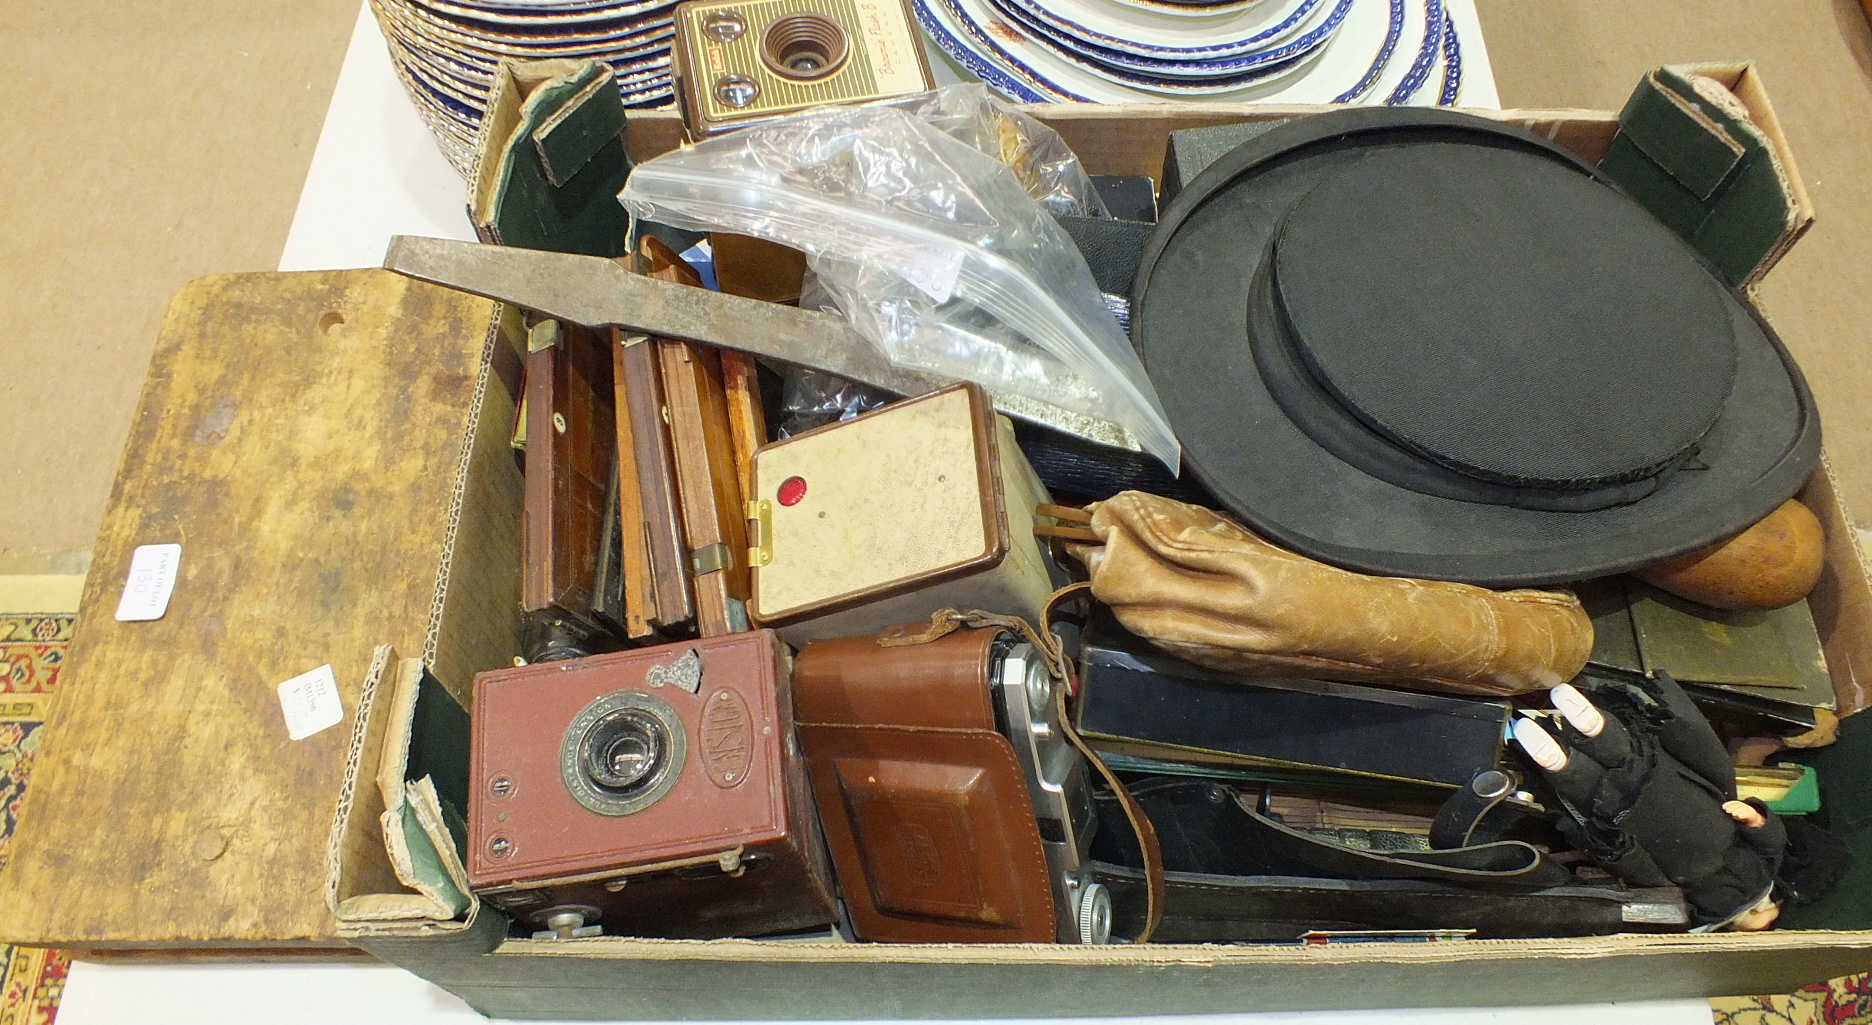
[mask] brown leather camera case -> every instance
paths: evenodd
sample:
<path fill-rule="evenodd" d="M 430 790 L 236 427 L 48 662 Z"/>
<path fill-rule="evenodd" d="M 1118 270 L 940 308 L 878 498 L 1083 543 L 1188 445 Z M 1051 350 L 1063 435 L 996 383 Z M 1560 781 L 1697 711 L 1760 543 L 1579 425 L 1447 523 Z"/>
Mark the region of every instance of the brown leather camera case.
<path fill-rule="evenodd" d="M 999 629 L 961 630 L 929 643 L 883 648 L 873 636 L 811 643 L 800 653 L 795 670 L 796 714 L 809 771 L 853 929 L 862 940 L 890 942 L 1055 942 L 1055 906 L 1045 854 L 1023 772 L 1011 743 L 997 731 L 989 680 Z"/>
<path fill-rule="evenodd" d="M 540 926 L 557 910 L 575 909 L 613 934 L 682 938 L 760 935 L 825 925 L 835 918 L 831 878 L 800 759 L 789 741 L 791 717 L 785 649 L 768 630 L 483 673 L 477 677 L 474 703 L 468 862 L 470 884 L 485 900 Z M 602 790 L 584 772 L 584 741 L 621 709 L 650 713 L 662 734 L 668 761 L 638 790 Z"/>

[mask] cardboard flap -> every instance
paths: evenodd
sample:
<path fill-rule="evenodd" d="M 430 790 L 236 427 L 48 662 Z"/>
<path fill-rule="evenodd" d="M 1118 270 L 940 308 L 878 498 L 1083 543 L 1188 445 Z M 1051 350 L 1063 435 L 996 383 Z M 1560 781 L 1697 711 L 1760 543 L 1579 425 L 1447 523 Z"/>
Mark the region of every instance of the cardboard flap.
<path fill-rule="evenodd" d="M 1659 86 L 1654 72 L 1630 99 L 1620 116 L 1620 128 L 1643 153 L 1699 200 L 1709 200 L 1742 160 L 1745 148 L 1722 127 L 1682 96 Z"/>
<path fill-rule="evenodd" d="M 454 920 L 475 907 L 462 863 L 463 813 L 467 798 L 469 723 L 467 712 L 417 659 L 397 659 L 387 645 L 378 650 L 379 667 L 359 721 L 368 723 L 355 731 L 339 813 L 334 824 L 327 897 L 342 930 L 350 923 L 410 920 Z M 374 776 L 375 788 L 361 785 Z"/>
<path fill-rule="evenodd" d="M 378 787 L 388 807 L 404 799 L 408 784 L 427 778 L 440 801 L 454 806 L 458 815 L 466 810 L 468 799 L 470 719 L 466 710 L 418 659 L 406 659 L 398 663 L 388 698 L 388 724 L 376 773 Z"/>
<path fill-rule="evenodd" d="M 500 244 L 500 239 L 486 234 L 492 227 L 496 194 L 503 179 L 502 166 L 521 129 L 522 110 L 529 96 L 542 84 L 565 76 L 578 74 L 582 62 L 570 58 L 536 61 L 505 60 L 496 70 L 486 109 L 476 141 L 475 166 L 470 185 L 469 216 L 485 243 Z"/>
<path fill-rule="evenodd" d="M 449 818 L 461 823 L 467 800 L 469 721 L 466 711 L 415 658 L 397 663 L 377 769 L 378 788 L 384 804 L 380 825 L 391 865 L 399 882 L 430 900 L 422 909 L 423 918 L 455 918 L 472 905 L 462 859 L 465 830 L 450 830 Z"/>
<path fill-rule="evenodd" d="M 406 799 L 383 813 L 381 825 L 390 861 L 400 882 L 421 896 L 422 901 L 409 901 L 411 916 L 444 920 L 456 918 L 470 907 L 472 899 L 465 884 L 453 843 L 446 831 L 437 836 L 427 830 L 413 803 Z M 335 910 L 341 921 L 346 917 L 348 908 L 343 903 Z"/>
<path fill-rule="evenodd" d="M 626 112 L 610 66 L 602 61 L 557 59 L 546 61 L 505 61 L 497 73 L 477 142 L 469 214 L 482 242 L 614 258 L 626 252 L 631 218 L 615 198 L 632 168 L 622 138 Z"/>
<path fill-rule="evenodd" d="M 577 87 L 570 96 L 560 98 L 564 88 L 556 85 L 537 94 L 535 99 L 555 106 L 531 133 L 549 183 L 563 188 L 607 143 L 619 140 L 627 118 L 621 102 L 617 99 L 610 67 L 602 62 L 594 62 L 567 86 Z M 613 92 L 609 98 L 602 95 L 607 86 Z"/>
<path fill-rule="evenodd" d="M 1694 65 L 1661 68 L 1645 76 L 1620 115 L 1620 131 L 1600 163 L 1600 170 L 1704 255 L 1731 285 L 1744 289 L 1759 281 L 1810 225 L 1812 213 L 1774 119 L 1749 65 Z"/>
<path fill-rule="evenodd" d="M 386 808 L 379 788 L 366 785 L 377 753 L 383 749 L 389 716 L 382 713 L 383 704 L 376 696 L 394 685 L 389 678 L 400 664 L 391 645 L 377 646 L 360 695 L 345 765 L 328 850 L 326 902 L 335 915 L 342 904 L 361 894 L 401 893 L 396 874 L 384 856 L 385 842 L 381 824 Z"/>

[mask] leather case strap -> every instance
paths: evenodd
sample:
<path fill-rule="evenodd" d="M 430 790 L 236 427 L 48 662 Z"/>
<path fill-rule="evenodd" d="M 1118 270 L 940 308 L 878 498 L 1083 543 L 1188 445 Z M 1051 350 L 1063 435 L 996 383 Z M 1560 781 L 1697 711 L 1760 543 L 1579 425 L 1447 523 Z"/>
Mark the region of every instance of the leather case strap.
<path fill-rule="evenodd" d="M 1511 801 L 1520 783 L 1511 772 L 1491 768 L 1477 772 L 1470 782 L 1459 788 L 1446 799 L 1434 818 L 1430 834 L 1432 849 L 1451 849 L 1497 840 L 1507 828 L 1527 812 Z"/>
<path fill-rule="evenodd" d="M 1157 826 L 1168 830 L 1174 841 L 1160 852 L 1168 870 L 1228 875 L 1285 875 L 1345 879 L 1409 879 L 1500 892 L 1542 889 L 1571 882 L 1571 873 L 1530 845 L 1519 841 L 1503 841 L 1445 850 L 1379 850 L 1347 846 L 1297 830 L 1251 808 L 1238 791 L 1211 781 L 1169 777 L 1141 782 L 1133 791 Z M 1129 853 L 1095 838 L 1094 857 L 1128 863 Z M 1117 816 L 1109 801 L 1100 801 L 1101 822 L 1112 822 Z"/>

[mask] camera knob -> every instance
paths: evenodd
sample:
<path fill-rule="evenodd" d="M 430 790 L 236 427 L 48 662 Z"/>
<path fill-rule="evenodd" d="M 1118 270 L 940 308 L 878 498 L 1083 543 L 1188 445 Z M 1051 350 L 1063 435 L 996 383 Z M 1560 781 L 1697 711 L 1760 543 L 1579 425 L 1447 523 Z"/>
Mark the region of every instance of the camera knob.
<path fill-rule="evenodd" d="M 536 940 L 562 940 L 594 937 L 602 934 L 602 927 L 597 924 L 585 924 L 590 920 L 597 920 L 601 915 L 597 908 L 586 905 L 562 905 L 534 914 L 533 920 L 544 925 L 546 929 L 534 932 L 531 937 Z"/>
<path fill-rule="evenodd" d="M 1081 887 L 1078 908 L 1079 941 L 1082 945 L 1105 945 L 1111 942 L 1112 911 L 1110 893 L 1101 883 L 1091 882 Z"/>

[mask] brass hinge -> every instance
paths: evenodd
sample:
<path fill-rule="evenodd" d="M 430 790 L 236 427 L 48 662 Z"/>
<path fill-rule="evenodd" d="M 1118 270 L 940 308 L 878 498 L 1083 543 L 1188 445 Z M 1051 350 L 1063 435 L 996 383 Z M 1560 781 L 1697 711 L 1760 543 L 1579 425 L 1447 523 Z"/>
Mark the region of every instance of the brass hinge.
<path fill-rule="evenodd" d="M 695 550 L 691 553 L 693 574 L 698 577 L 733 568 L 733 558 L 731 550 L 727 544 L 719 542 Z"/>
<path fill-rule="evenodd" d="M 528 334 L 528 352 L 532 353 L 557 346 L 561 343 L 562 329 L 559 321 L 548 319 L 537 323 L 530 328 Z"/>
<path fill-rule="evenodd" d="M 773 522 L 772 505 L 769 500 L 759 499 L 747 501 L 746 514 L 749 526 L 750 545 L 748 553 L 750 567 L 765 567 L 773 562 Z"/>

